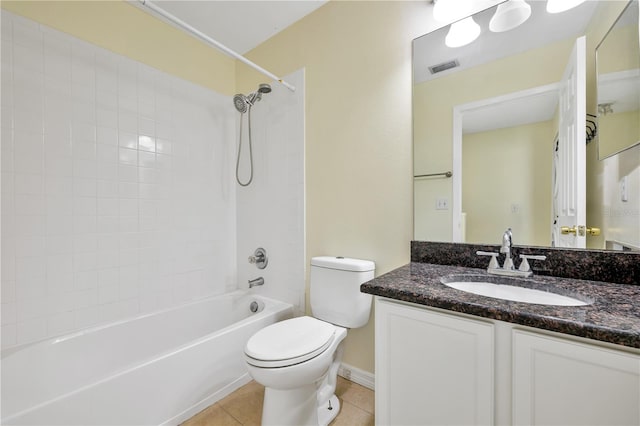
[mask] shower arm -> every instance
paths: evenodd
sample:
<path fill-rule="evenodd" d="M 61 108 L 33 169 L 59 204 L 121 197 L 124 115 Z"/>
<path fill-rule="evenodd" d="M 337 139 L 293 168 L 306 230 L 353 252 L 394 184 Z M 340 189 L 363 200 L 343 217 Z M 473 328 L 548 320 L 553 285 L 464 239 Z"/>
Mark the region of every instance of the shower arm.
<path fill-rule="evenodd" d="M 297 89 L 292 85 L 251 61 L 217 41 L 191 26 L 185 22 L 174 16 L 147 0 L 137 0 L 138 3 L 159 15 L 174 25 L 229 55 L 251 67 L 272 79 L 277 81 L 293 92 Z"/>

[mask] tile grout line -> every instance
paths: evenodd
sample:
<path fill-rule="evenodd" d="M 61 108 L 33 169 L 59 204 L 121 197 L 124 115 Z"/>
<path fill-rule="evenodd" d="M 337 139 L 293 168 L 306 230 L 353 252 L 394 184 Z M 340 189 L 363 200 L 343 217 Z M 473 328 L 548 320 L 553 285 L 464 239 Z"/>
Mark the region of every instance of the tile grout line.
<path fill-rule="evenodd" d="M 219 405 L 222 410 L 232 418 L 239 424 L 243 426 L 245 426 L 243 422 L 242 422 L 231 413 L 225 409 L 223 405 L 221 404 L 215 403 Z"/>

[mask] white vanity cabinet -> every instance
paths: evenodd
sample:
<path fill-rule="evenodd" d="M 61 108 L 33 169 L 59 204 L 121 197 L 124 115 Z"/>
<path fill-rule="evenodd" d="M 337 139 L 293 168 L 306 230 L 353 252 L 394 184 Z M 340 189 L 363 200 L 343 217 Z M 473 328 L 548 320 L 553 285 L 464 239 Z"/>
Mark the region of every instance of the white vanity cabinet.
<path fill-rule="evenodd" d="M 430 310 L 376 298 L 376 321 L 375 342 L 376 348 L 376 408 L 375 418 L 378 425 L 476 425 L 493 423 L 494 327 L 490 322 L 437 313 Z"/>
<path fill-rule="evenodd" d="M 562 425 L 640 425 L 640 350 L 612 345 L 478 317 L 376 297 L 376 424 L 381 425 Z"/>
<path fill-rule="evenodd" d="M 513 330 L 513 364 L 512 368 L 513 382 L 513 425 L 640 425 L 640 355 L 632 353 L 521 330 Z"/>

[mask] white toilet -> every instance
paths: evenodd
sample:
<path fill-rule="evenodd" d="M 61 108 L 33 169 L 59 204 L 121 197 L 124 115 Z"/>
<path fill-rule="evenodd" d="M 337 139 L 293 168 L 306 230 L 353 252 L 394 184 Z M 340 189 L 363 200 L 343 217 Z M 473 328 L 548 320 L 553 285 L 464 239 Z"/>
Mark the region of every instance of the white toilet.
<path fill-rule="evenodd" d="M 262 425 L 326 425 L 337 416 L 341 406 L 335 394 L 337 374 L 343 351 L 342 343 L 347 334 L 347 328 L 363 327 L 368 322 L 371 306 L 371 295 L 360 293 L 360 284 L 374 278 L 375 263 L 371 261 L 336 257 L 314 257 L 311 261 L 310 286 L 310 298 L 313 317 L 305 316 L 286 320 L 264 328 L 251 337 L 245 346 L 245 357 L 250 375 L 259 383 L 265 386 L 265 392 L 262 419 Z"/>

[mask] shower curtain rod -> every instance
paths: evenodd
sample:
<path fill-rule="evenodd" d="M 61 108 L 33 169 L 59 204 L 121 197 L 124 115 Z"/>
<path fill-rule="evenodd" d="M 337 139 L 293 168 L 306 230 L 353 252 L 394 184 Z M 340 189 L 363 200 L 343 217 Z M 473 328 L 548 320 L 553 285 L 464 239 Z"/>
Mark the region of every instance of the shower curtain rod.
<path fill-rule="evenodd" d="M 251 61 L 217 41 L 198 30 L 176 17 L 170 14 L 161 8 L 152 3 L 148 0 L 136 0 L 143 5 L 164 18 L 176 26 L 222 51 L 227 54 L 237 59 L 272 79 L 277 81 L 292 91 L 296 90 L 295 86 L 292 85 Z"/>

